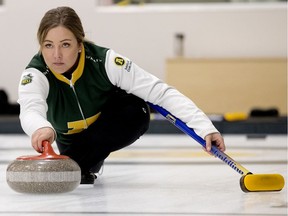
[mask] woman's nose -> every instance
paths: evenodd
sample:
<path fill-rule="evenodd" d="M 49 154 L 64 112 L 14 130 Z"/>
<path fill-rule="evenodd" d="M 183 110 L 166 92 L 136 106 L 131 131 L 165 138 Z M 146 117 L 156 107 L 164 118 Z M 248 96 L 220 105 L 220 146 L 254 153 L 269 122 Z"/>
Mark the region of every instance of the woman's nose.
<path fill-rule="evenodd" d="M 54 52 L 54 58 L 59 59 L 62 57 L 61 49 L 57 47 L 55 47 Z"/>

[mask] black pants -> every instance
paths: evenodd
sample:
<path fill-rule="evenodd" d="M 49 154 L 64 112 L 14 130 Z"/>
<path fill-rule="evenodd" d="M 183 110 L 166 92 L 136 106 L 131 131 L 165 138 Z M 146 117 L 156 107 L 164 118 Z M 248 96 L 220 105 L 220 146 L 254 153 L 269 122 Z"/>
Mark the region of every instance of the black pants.
<path fill-rule="evenodd" d="M 125 147 L 133 143 L 142 135 L 146 132 L 149 126 L 150 114 L 148 105 L 141 99 L 135 96 L 122 91 L 119 91 L 110 99 L 97 120 L 89 128 L 78 134 L 74 135 L 71 145 L 62 144 L 56 141 L 60 154 L 67 155 L 78 163 L 81 168 L 82 172 L 90 171 L 97 171 L 98 164 L 110 155 L 110 153 Z"/>

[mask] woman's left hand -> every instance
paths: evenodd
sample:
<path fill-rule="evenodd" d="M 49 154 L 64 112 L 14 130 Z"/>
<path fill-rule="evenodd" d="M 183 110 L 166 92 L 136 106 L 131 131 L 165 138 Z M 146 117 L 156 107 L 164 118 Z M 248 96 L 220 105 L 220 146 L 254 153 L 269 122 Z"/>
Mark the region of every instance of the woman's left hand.
<path fill-rule="evenodd" d="M 205 151 L 210 154 L 212 155 L 211 149 L 212 143 L 221 151 L 224 152 L 226 149 L 225 145 L 224 140 L 220 133 L 211 133 L 213 134 L 208 134 L 205 138 L 206 144 L 206 148 L 204 148 L 204 152 Z"/>

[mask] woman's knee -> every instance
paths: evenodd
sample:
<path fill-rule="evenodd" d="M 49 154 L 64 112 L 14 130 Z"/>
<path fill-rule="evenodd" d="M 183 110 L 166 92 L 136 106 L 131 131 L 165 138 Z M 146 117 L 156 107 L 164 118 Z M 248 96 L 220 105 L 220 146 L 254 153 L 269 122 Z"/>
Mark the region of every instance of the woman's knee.
<path fill-rule="evenodd" d="M 137 128 L 141 131 L 140 133 L 141 135 L 145 133 L 148 130 L 150 121 L 150 111 L 149 107 L 145 101 L 131 94 L 129 98 L 128 96 L 123 102 L 124 102 L 122 106 L 122 114 L 124 117 L 124 124 L 132 130 Z"/>

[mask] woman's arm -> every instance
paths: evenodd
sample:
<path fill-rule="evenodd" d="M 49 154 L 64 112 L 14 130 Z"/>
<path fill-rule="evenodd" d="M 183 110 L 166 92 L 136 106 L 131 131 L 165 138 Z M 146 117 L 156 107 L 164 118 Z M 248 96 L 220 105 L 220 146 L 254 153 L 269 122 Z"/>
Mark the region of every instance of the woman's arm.
<path fill-rule="evenodd" d="M 106 64 L 106 68 L 108 76 L 111 82 L 122 89 L 141 98 L 146 101 L 156 104 L 164 108 L 180 119 L 188 125 L 188 127 L 193 128 L 198 135 L 204 139 L 209 134 L 219 133 L 210 120 L 191 100 L 174 88 L 168 85 L 153 75 L 144 70 L 127 58 L 116 53 L 112 50 L 107 51 Z"/>
<path fill-rule="evenodd" d="M 48 140 L 52 143 L 56 137 L 55 134 L 56 134 L 52 126 L 48 120 L 46 115 L 48 108 L 46 101 L 46 99 L 48 96 L 49 88 L 49 84 L 47 78 L 39 71 L 33 68 L 30 68 L 25 70 L 22 74 L 18 89 L 18 101 L 17 101 L 20 105 L 20 119 L 21 125 L 25 133 L 31 137 L 32 146 L 36 151 L 41 152 L 42 150 L 42 141 Z"/>

